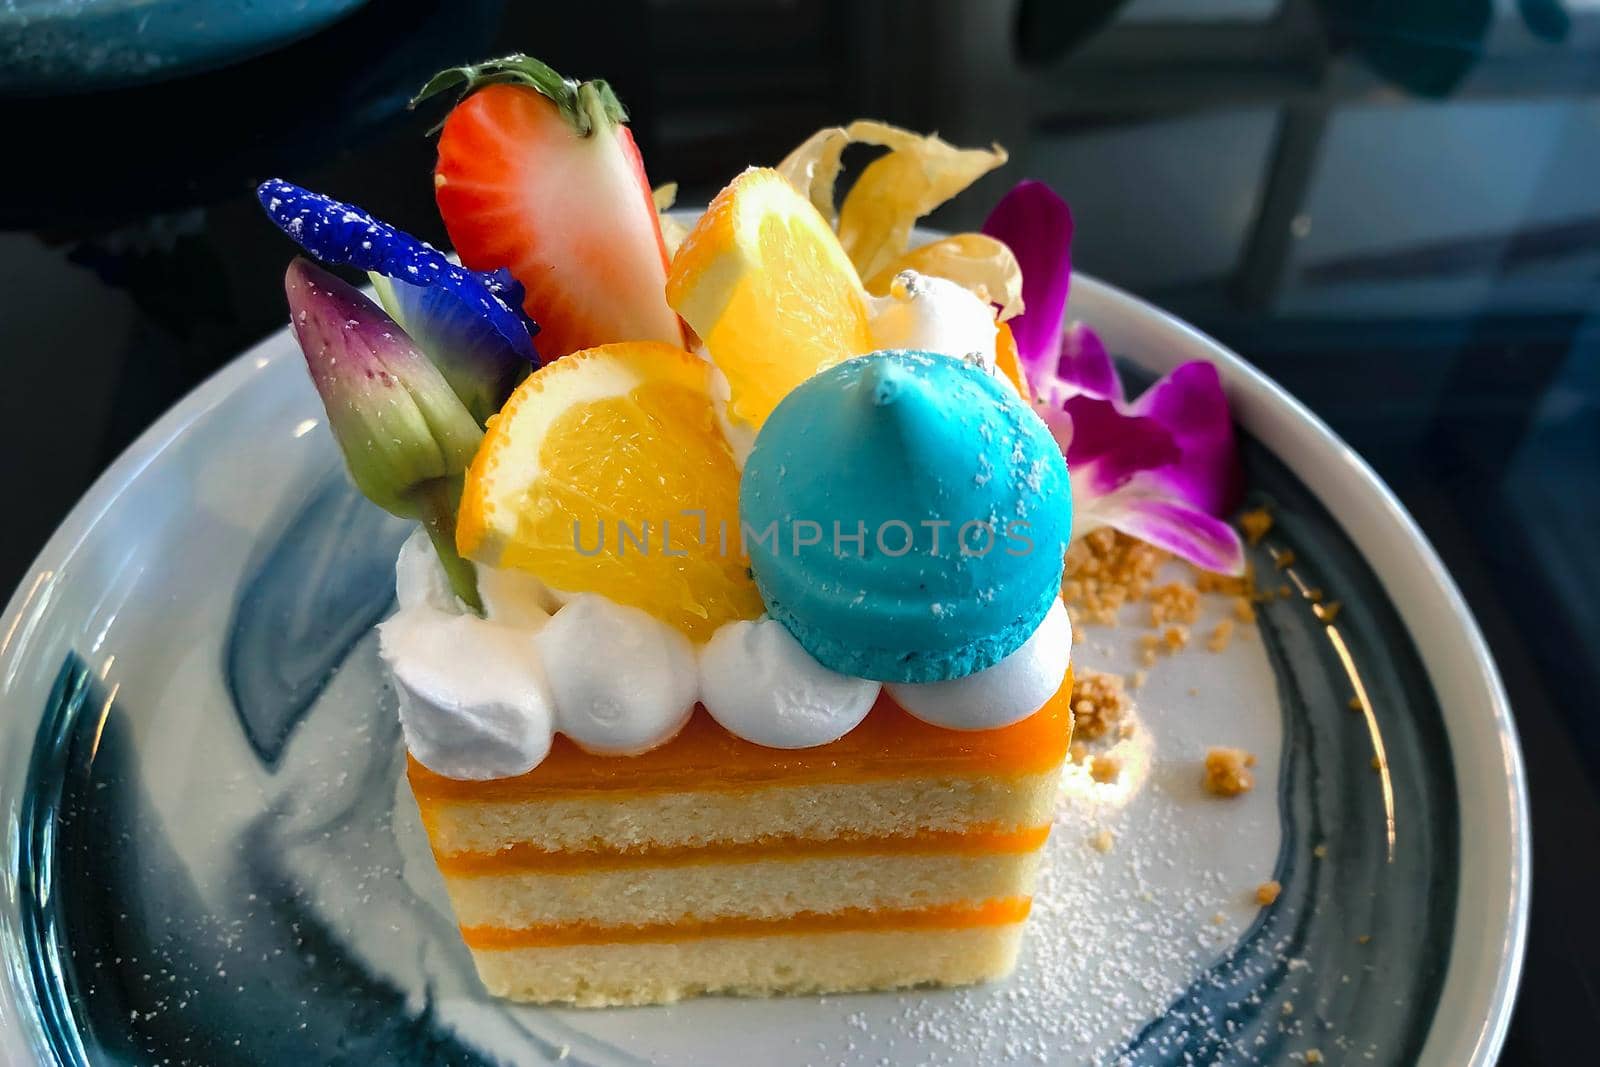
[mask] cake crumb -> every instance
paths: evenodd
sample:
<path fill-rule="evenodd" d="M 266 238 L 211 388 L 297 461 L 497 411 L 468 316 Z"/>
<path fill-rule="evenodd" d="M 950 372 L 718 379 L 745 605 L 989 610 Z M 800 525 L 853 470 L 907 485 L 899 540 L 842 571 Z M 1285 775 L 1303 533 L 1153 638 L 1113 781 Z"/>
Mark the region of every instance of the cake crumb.
<path fill-rule="evenodd" d="M 1385 768 L 1383 758 L 1377 755 L 1372 755 L 1370 762 L 1371 768 L 1375 771 L 1381 771 Z"/>
<path fill-rule="evenodd" d="M 1371 935 L 1367 934 L 1363 934 L 1356 938 L 1357 943 L 1364 945 L 1369 943 L 1372 939 Z"/>
<path fill-rule="evenodd" d="M 1259 508 L 1244 512 L 1239 517 L 1239 523 L 1248 544 L 1255 547 L 1265 535 L 1272 528 L 1273 522 L 1271 514 L 1264 508 Z"/>
<path fill-rule="evenodd" d="M 1177 651 L 1186 647 L 1189 639 L 1189 632 L 1187 627 L 1176 625 L 1166 626 L 1160 637 L 1167 651 Z"/>
<path fill-rule="evenodd" d="M 1179 582 L 1173 582 L 1153 589 L 1149 594 L 1151 605 L 1151 625 L 1157 627 L 1170 622 L 1194 623 L 1198 619 L 1200 608 L 1200 591 L 1194 586 Z"/>
<path fill-rule="evenodd" d="M 1083 764 L 1089 755 L 1088 745 L 1081 740 L 1072 742 L 1069 747 L 1069 758 L 1073 764 Z"/>
<path fill-rule="evenodd" d="M 1295 553 L 1289 549 L 1284 549 L 1274 555 L 1273 560 L 1274 566 L 1279 570 L 1285 569 L 1293 565 L 1296 560 Z"/>
<path fill-rule="evenodd" d="M 1084 741 L 1093 741 L 1104 737 L 1125 715 L 1131 703 L 1125 692 L 1123 679 L 1117 675 L 1085 668 L 1074 672 L 1072 707 L 1074 715 L 1074 736 Z"/>
<path fill-rule="evenodd" d="M 1237 576 L 1223 574 L 1194 567 L 1194 585 L 1201 594 L 1212 593 L 1237 597 L 1251 597 L 1254 586 L 1254 575 L 1253 566 L 1247 563 L 1245 573 Z"/>
<path fill-rule="evenodd" d="M 1222 925 L 1225 921 L 1224 913 L 1218 912 L 1212 916 L 1211 921 L 1213 925 Z"/>
<path fill-rule="evenodd" d="M 1348 709 L 1355 712 L 1363 712 L 1363 704 L 1361 698 L 1357 696 L 1352 696 L 1348 702 Z"/>
<path fill-rule="evenodd" d="M 1233 601 L 1233 612 L 1235 617 L 1239 622 L 1252 623 L 1257 620 L 1256 608 L 1248 596 L 1236 596 Z"/>
<path fill-rule="evenodd" d="M 1129 689 L 1139 689 L 1144 685 L 1148 677 L 1148 670 L 1140 669 L 1133 672 L 1127 680 L 1126 687 Z"/>
<path fill-rule="evenodd" d="M 1235 625 L 1232 620 L 1225 619 L 1218 622 L 1207 640 L 1207 648 L 1214 653 L 1224 652 L 1231 642 Z"/>
<path fill-rule="evenodd" d="M 1095 781 L 1101 784 L 1110 784 L 1116 782 L 1120 776 L 1122 765 L 1121 760 L 1109 755 L 1096 755 L 1091 758 L 1089 768 L 1090 777 Z"/>
<path fill-rule="evenodd" d="M 1287 584 L 1281 584 L 1278 589 L 1278 596 L 1281 598 L 1286 599 L 1290 598 L 1293 594 L 1292 588 Z"/>
<path fill-rule="evenodd" d="M 1255 891 L 1255 898 L 1258 904 L 1265 906 L 1270 906 L 1277 900 L 1281 892 L 1281 884 L 1275 880 L 1270 880 L 1260 884 Z"/>
<path fill-rule="evenodd" d="M 1126 740 L 1132 738 L 1136 732 L 1136 723 L 1129 721 L 1119 725 L 1117 732 L 1117 736 L 1119 740 Z"/>
<path fill-rule="evenodd" d="M 1308 1064 L 1319 1064 L 1324 1062 L 1323 1053 L 1317 1048 L 1311 1048 L 1306 1051 L 1305 1056 L 1305 1062 Z"/>
<path fill-rule="evenodd" d="M 1208 750 L 1205 759 L 1203 785 L 1206 791 L 1218 796 L 1229 797 L 1237 796 L 1251 790 L 1255 781 L 1248 768 L 1256 764 L 1255 756 L 1241 749 L 1225 747 L 1214 747 Z"/>
<path fill-rule="evenodd" d="M 1326 857 L 1328 850 L 1326 844 L 1318 844 L 1313 850 L 1313 854 L 1314 858 L 1321 859 Z"/>
<path fill-rule="evenodd" d="M 1316 611 L 1320 620 L 1326 623 L 1331 623 L 1336 619 L 1342 610 L 1342 603 L 1336 600 L 1332 600 L 1318 605 Z"/>
<path fill-rule="evenodd" d="M 1109 853 L 1114 845 L 1114 837 L 1110 830 L 1101 829 L 1089 839 L 1089 844 L 1097 851 L 1103 854 Z"/>
<path fill-rule="evenodd" d="M 1280 1007 L 1281 1014 L 1285 1016 L 1292 1015 L 1294 1011 L 1294 1003 L 1290 1000 L 1285 1000 Z"/>
<path fill-rule="evenodd" d="M 1065 555 L 1062 595 L 1077 621 L 1114 626 L 1120 609 L 1125 603 L 1145 597 L 1160 566 L 1170 557 L 1163 551 L 1129 536 L 1107 528 L 1099 528 L 1072 542 Z"/>

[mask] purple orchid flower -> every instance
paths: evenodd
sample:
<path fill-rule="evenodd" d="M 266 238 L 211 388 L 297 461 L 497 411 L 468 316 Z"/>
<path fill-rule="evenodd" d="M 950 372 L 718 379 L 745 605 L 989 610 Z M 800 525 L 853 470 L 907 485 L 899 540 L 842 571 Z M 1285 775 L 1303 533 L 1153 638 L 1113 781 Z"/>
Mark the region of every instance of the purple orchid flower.
<path fill-rule="evenodd" d="M 1074 535 L 1105 525 L 1163 548 L 1208 570 L 1237 576 L 1244 571 L 1243 549 L 1237 532 L 1222 518 L 1240 503 L 1242 479 L 1226 398 L 1215 367 L 1200 361 L 1181 364 L 1130 404 L 1106 346 L 1090 327 L 1076 321 L 1062 329 L 1070 283 L 1070 242 L 1074 226 L 1068 204 L 1043 183 L 1029 180 L 1019 183 L 994 207 L 982 231 L 1010 246 L 1022 269 L 1025 312 L 1010 321 L 1020 360 L 1032 386 L 1039 409 L 1067 458 L 1074 500 Z"/>

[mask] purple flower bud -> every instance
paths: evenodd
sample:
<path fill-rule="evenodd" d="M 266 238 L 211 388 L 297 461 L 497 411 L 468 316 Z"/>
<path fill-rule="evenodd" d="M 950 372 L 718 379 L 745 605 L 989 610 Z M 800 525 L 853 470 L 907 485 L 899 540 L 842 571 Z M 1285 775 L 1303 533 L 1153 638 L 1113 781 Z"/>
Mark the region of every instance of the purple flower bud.
<path fill-rule="evenodd" d="M 349 283 L 298 257 L 288 268 L 285 283 L 293 328 L 354 482 L 367 497 L 392 514 L 422 519 L 428 500 L 438 495 L 439 484 L 460 479 L 483 438 L 479 425 L 438 370 L 388 315 Z"/>

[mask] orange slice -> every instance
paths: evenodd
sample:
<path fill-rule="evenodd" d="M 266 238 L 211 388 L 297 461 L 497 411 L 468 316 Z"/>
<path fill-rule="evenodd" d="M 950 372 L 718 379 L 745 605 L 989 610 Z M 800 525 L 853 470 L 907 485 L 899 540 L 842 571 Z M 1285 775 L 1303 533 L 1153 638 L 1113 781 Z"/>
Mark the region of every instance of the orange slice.
<path fill-rule="evenodd" d="M 704 341 L 713 362 L 728 379 L 730 415 L 755 429 L 788 392 L 821 369 L 873 350 L 866 301 L 859 277 L 832 230 L 814 206 L 773 169 L 750 168 L 721 191 L 677 251 L 667 278 L 667 301 Z"/>
<path fill-rule="evenodd" d="M 492 420 L 466 477 L 457 530 L 458 550 L 478 562 L 530 572 L 557 591 L 597 593 L 644 610 L 696 640 L 706 640 L 723 622 L 760 615 L 762 604 L 739 549 L 737 498 L 739 473 L 715 417 L 710 390 L 710 366 L 691 354 L 661 343 L 628 341 L 575 352 L 533 373 Z"/>

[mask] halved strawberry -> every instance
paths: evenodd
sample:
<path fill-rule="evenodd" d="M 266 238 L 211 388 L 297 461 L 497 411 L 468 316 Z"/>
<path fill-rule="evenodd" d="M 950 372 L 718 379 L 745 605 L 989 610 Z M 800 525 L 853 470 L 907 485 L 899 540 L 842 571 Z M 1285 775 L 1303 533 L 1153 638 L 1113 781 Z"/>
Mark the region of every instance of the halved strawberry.
<path fill-rule="evenodd" d="M 479 271 L 507 267 L 525 289 L 525 310 L 540 324 L 539 347 L 546 360 L 602 343 L 651 340 L 683 346 L 680 321 L 664 300 L 667 255 L 643 164 L 615 94 L 604 81 L 573 82 L 533 59 L 521 55 L 441 72 L 424 87 L 417 100 L 460 84 L 469 94 L 448 114 L 441 132 L 435 176 L 436 200 L 448 233 L 464 264 Z"/>

